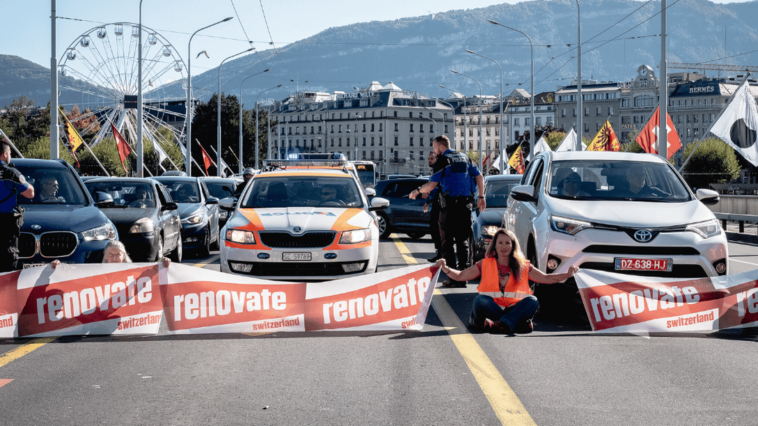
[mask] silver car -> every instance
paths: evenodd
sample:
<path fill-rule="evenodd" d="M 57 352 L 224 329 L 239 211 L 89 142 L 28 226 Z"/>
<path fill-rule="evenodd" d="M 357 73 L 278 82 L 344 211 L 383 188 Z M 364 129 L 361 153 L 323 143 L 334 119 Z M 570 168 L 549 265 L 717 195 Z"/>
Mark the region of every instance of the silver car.
<path fill-rule="evenodd" d="M 523 251 L 534 266 L 546 273 L 564 273 L 571 266 L 635 275 L 686 278 L 726 275 L 727 271 L 727 240 L 715 216 L 705 205 L 718 202 L 719 196 L 715 191 L 699 189 L 695 195 L 672 166 L 655 155 L 608 152 L 550 152 L 540 154 L 525 171 L 520 186 L 513 188 L 505 219 L 507 228 L 514 232 Z M 570 279 L 569 286 L 576 284 Z"/>

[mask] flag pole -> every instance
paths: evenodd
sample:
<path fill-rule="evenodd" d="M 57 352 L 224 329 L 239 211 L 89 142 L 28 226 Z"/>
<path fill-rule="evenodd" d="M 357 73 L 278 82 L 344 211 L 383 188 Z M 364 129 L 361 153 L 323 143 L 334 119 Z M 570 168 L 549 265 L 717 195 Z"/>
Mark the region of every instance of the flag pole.
<path fill-rule="evenodd" d="M 24 157 L 14 144 L 13 144 L 8 136 L 0 129 L 0 136 L 2 136 L 10 145 L 20 158 L 24 158 Z"/>
<path fill-rule="evenodd" d="M 681 174 L 685 166 L 691 158 L 694 153 L 701 143 L 706 137 L 710 132 L 713 126 L 715 125 L 731 103 L 739 88 L 732 96 L 728 102 L 724 106 L 720 112 L 717 118 L 712 122 L 707 131 L 703 134 L 701 139 L 697 143 L 693 149 L 690 154 L 685 160 L 682 165 L 679 169 L 679 173 Z M 750 72 L 748 71 L 742 84 L 745 84 L 750 76 Z"/>
<path fill-rule="evenodd" d="M 212 164 L 218 168 L 218 166 L 214 160 L 213 162 L 213 159 L 209 157 L 210 161 L 211 159 Z M 202 148 L 202 145 L 200 144 L 198 139 L 195 139 L 196 143 Z"/>
<path fill-rule="evenodd" d="M 227 169 L 233 172 L 231 173 L 234 174 L 234 170 L 229 167 L 228 164 L 225 163 L 225 170 Z M 218 153 L 211 145 L 211 148 L 214 152 L 214 153 L 219 159 Z"/>
<path fill-rule="evenodd" d="M 101 163 L 97 156 L 92 151 L 88 145 L 80 135 L 80 137 L 82 141 L 82 143 L 95 160 L 97 163 L 101 168 L 103 170 L 107 177 L 110 177 L 110 175 L 103 165 Z M 72 130 L 76 131 L 73 127 L 73 126 L 62 111 L 60 111 L 62 116 L 64 117 L 64 119 L 72 129 Z"/>

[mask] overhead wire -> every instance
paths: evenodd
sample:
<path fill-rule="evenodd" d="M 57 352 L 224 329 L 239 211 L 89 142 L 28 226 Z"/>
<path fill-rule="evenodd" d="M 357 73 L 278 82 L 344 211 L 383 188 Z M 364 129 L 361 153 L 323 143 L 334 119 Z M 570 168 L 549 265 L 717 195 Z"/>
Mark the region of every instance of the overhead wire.
<path fill-rule="evenodd" d="M 272 37 L 265 13 L 265 11 L 263 7 L 262 0 L 259 0 L 264 20 L 270 40 L 270 45 L 273 46 L 277 54 L 279 54 L 279 52 L 274 43 L 273 37 Z"/>

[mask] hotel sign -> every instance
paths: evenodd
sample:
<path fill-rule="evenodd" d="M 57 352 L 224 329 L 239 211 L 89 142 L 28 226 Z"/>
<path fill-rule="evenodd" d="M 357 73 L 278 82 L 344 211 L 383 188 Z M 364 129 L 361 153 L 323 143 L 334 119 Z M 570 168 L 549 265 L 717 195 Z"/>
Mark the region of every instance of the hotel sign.
<path fill-rule="evenodd" d="M 682 97 L 697 96 L 720 95 L 720 85 L 716 82 L 709 82 L 705 83 L 696 83 L 680 84 L 671 95 L 671 97 Z"/>
<path fill-rule="evenodd" d="M 339 100 L 358 99 L 369 98 L 375 95 L 375 93 L 373 92 L 355 92 L 353 93 L 349 93 L 341 94 L 337 95 L 336 99 Z"/>

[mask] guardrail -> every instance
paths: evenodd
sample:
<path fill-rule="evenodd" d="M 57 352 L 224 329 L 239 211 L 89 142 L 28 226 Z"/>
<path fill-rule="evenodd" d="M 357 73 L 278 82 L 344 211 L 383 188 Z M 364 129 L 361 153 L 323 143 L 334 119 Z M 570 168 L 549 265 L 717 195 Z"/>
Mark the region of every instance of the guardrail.
<path fill-rule="evenodd" d="M 739 224 L 739 233 L 744 232 L 744 222 L 754 223 L 758 223 L 758 196 L 750 195 L 724 195 L 722 194 L 718 203 L 708 207 L 722 223 L 722 228 L 726 230 L 726 221 L 737 221 Z"/>

